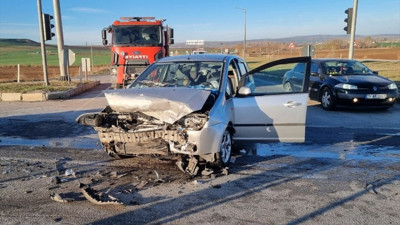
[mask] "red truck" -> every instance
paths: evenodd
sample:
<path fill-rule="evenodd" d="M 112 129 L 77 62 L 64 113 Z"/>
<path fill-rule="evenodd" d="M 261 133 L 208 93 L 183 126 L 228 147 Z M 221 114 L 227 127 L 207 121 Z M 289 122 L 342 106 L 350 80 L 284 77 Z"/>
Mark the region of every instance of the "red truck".
<path fill-rule="evenodd" d="M 107 33 L 111 33 L 110 43 L 111 51 L 111 71 L 113 86 L 116 88 L 124 88 L 140 73 L 149 65 L 155 61 L 163 57 L 169 56 L 169 45 L 174 43 L 173 34 L 173 29 L 163 25 L 164 19 L 155 20 L 155 17 L 121 17 L 120 20 L 114 21 L 112 25 L 102 30 L 103 45 L 108 46 Z"/>

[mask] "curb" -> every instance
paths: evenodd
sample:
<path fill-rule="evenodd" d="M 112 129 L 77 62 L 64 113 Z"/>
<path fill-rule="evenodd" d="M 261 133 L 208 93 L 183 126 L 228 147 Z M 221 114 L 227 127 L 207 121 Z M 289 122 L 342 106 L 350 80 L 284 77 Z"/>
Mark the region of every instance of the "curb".
<path fill-rule="evenodd" d="M 100 81 L 92 81 L 94 82 L 87 83 L 66 91 L 59 92 L 41 93 L 28 93 L 24 94 L 20 93 L 0 93 L 0 101 L 9 102 L 13 101 L 34 102 L 52 100 L 62 99 L 66 99 L 82 93 L 100 84 Z"/>

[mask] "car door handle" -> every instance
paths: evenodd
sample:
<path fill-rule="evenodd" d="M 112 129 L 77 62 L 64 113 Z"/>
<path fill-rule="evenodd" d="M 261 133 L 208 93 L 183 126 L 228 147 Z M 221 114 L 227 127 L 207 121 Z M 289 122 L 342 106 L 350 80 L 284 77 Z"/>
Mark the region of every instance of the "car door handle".
<path fill-rule="evenodd" d="M 301 104 L 303 103 L 292 101 L 289 101 L 283 105 L 289 108 L 293 108 L 299 106 L 303 105 Z"/>

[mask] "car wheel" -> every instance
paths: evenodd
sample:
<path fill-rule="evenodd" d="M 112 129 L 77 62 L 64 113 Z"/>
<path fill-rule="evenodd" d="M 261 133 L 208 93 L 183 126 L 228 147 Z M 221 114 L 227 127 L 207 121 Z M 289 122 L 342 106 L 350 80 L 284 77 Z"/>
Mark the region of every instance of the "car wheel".
<path fill-rule="evenodd" d="M 231 133 L 227 130 L 225 130 L 222 137 L 220 145 L 219 153 L 217 153 L 217 162 L 218 166 L 225 166 L 229 164 L 231 158 L 232 148 L 232 138 Z"/>
<path fill-rule="evenodd" d="M 334 103 L 334 98 L 332 93 L 330 89 L 326 87 L 325 87 L 322 92 L 320 96 L 320 100 L 322 108 L 325 110 L 330 110 L 334 109 L 335 104 Z"/>
<path fill-rule="evenodd" d="M 284 83 L 283 87 L 286 92 L 292 92 L 293 91 L 292 86 L 290 83 L 291 82 L 287 82 L 285 83 Z"/>
<path fill-rule="evenodd" d="M 115 146 L 111 144 L 102 144 L 103 148 L 110 157 L 117 159 L 122 159 L 126 157 L 126 156 L 119 154 L 115 151 Z"/>

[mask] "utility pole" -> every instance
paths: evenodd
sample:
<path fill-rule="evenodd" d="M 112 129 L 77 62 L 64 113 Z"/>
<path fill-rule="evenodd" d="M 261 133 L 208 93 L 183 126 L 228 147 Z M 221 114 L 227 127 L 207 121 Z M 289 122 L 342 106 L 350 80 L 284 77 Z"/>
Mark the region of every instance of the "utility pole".
<path fill-rule="evenodd" d="M 354 0 L 352 14 L 351 28 L 350 41 L 349 50 L 349 54 L 348 58 L 351 59 L 353 59 L 354 51 L 354 44 L 355 36 L 356 24 L 357 12 L 358 4 L 358 0 Z"/>
<path fill-rule="evenodd" d="M 65 80 L 63 81 L 69 80 L 68 74 L 66 74 L 66 61 L 64 44 L 63 35 L 63 31 L 61 17 L 61 13 L 59 0 L 53 0 L 54 14 L 55 21 L 56 25 L 56 33 L 58 50 L 58 54 L 60 70 L 60 80 Z"/>
<path fill-rule="evenodd" d="M 246 52 L 246 26 L 247 20 L 246 22 L 247 18 L 247 10 L 244 8 L 236 7 L 236 8 L 244 11 L 244 37 L 243 52 L 243 58 L 245 58 Z"/>
<path fill-rule="evenodd" d="M 42 9 L 41 0 L 37 0 L 38 13 L 39 25 L 40 37 L 41 45 L 42 61 L 44 77 L 44 85 L 47 86 L 49 85 L 48 75 L 47 64 L 46 52 L 44 36 L 43 19 L 42 13 Z"/>

